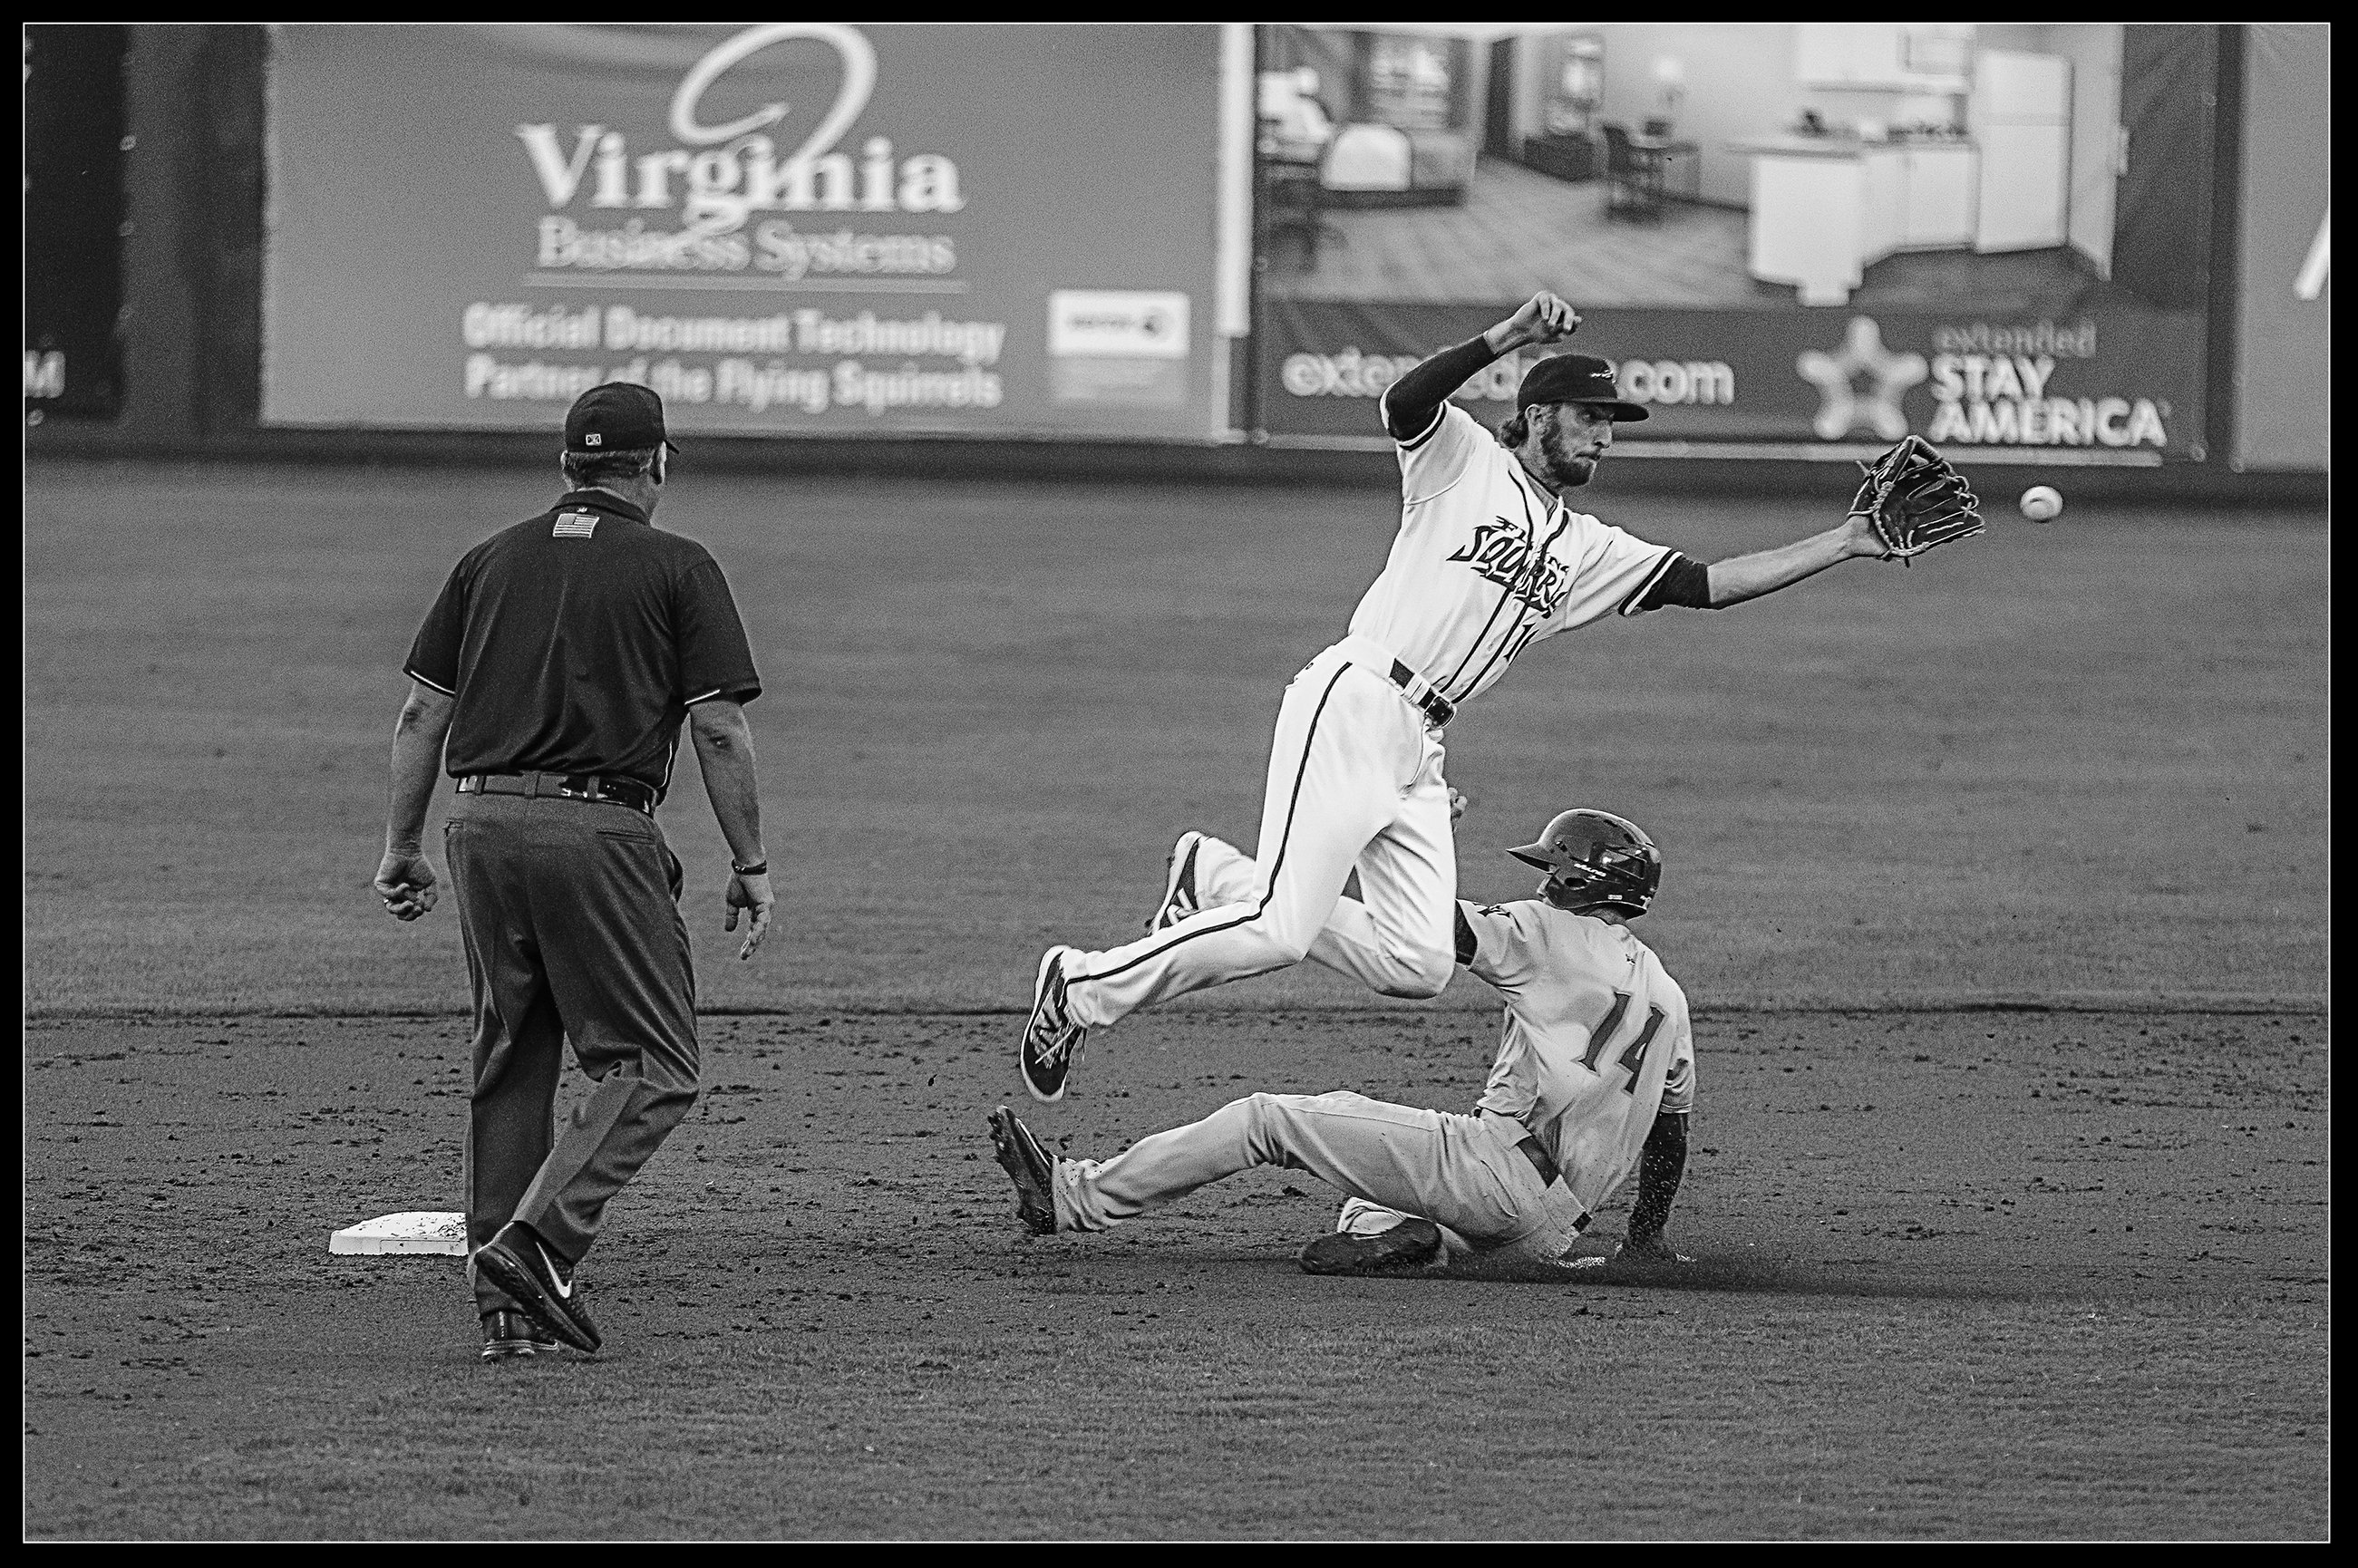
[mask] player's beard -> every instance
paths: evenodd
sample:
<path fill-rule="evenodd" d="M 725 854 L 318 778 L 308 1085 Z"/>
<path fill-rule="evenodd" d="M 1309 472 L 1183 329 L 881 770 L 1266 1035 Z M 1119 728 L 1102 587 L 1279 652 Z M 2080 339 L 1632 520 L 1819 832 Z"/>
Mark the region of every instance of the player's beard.
<path fill-rule="evenodd" d="M 1585 485 L 1593 478 L 1598 456 L 1576 449 L 1574 437 L 1568 435 L 1560 418 L 1552 412 L 1548 416 L 1551 425 L 1542 437 L 1541 448 L 1550 475 L 1558 484 L 1567 488 Z"/>
<path fill-rule="evenodd" d="M 1594 455 L 1565 450 L 1552 443 L 1545 453 L 1550 472 L 1559 484 L 1568 488 L 1585 485 L 1593 478 L 1597 460 Z"/>

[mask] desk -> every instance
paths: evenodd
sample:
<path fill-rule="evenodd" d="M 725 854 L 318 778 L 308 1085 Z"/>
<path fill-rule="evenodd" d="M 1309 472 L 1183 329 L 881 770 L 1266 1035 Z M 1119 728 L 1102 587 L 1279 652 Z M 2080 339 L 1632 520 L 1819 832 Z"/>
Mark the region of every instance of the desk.
<path fill-rule="evenodd" d="M 1692 203 L 1700 200 L 1700 146 L 1693 141 L 1660 138 L 1633 135 L 1628 138 L 1631 151 L 1654 164 L 1658 180 L 1665 169 L 1674 165 L 1682 170 L 1682 189 L 1675 193 L 1679 199 Z M 1657 186 L 1658 194 L 1671 195 L 1665 180 Z"/>
<path fill-rule="evenodd" d="M 1527 167 L 1569 183 L 1585 182 L 1596 178 L 1601 164 L 1596 144 L 1583 135 L 1546 135 L 1524 138 L 1520 161 Z"/>

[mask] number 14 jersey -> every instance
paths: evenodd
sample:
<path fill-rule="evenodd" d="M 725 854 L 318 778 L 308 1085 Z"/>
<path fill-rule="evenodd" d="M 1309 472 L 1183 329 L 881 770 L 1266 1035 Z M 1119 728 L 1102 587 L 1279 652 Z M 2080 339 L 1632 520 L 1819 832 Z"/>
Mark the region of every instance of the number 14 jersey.
<path fill-rule="evenodd" d="M 1501 1043 L 1479 1108 L 1520 1120 L 1548 1149 L 1574 1200 L 1592 1214 L 1635 1169 L 1658 1111 L 1691 1111 L 1696 1084 L 1687 999 L 1650 949 L 1622 925 L 1531 900 L 1493 905 L 1459 904 L 1476 947 L 1466 968 L 1507 997 Z"/>

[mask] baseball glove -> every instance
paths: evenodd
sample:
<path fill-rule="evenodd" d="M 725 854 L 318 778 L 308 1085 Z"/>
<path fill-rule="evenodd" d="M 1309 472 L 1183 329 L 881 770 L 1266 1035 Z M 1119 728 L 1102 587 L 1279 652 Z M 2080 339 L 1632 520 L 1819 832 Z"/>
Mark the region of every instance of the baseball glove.
<path fill-rule="evenodd" d="M 1984 532 L 1977 499 L 1961 474 L 1925 440 L 1911 434 L 1871 464 L 1861 463 L 1865 475 L 1849 512 L 1868 518 L 1885 549 L 1884 558 L 1909 564 L 1912 557 L 1941 545 Z"/>

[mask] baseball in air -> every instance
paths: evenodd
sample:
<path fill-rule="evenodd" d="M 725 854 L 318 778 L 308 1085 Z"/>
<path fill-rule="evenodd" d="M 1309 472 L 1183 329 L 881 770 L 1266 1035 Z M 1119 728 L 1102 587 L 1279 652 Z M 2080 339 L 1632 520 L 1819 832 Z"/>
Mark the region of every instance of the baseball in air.
<path fill-rule="evenodd" d="M 2040 485 L 2028 488 L 2021 495 L 2018 504 L 2023 514 L 2033 522 L 2046 523 L 2058 516 L 2063 508 L 2063 498 L 2058 491 L 2050 486 Z"/>

